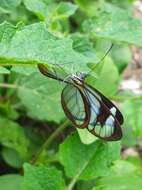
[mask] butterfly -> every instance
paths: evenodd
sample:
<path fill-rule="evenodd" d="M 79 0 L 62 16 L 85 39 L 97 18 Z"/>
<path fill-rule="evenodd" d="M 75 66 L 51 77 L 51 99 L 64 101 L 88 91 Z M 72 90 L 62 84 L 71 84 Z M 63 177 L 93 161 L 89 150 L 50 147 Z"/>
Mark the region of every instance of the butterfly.
<path fill-rule="evenodd" d="M 58 80 L 63 82 L 66 84 L 62 91 L 61 96 L 61 102 L 64 112 L 67 117 L 75 127 L 80 128 L 87 128 L 89 132 L 98 137 L 101 139 L 108 141 L 116 141 L 121 139 L 122 137 L 122 131 L 121 126 L 123 123 L 123 117 L 121 113 L 117 107 L 106 97 L 100 92 L 96 89 L 85 82 L 87 75 L 83 73 L 81 73 L 77 75 L 72 75 L 67 78 L 63 79 L 63 78 L 58 76 L 53 72 L 48 70 L 43 64 L 39 64 L 38 67 L 41 73 L 46 76 L 50 78 Z"/>

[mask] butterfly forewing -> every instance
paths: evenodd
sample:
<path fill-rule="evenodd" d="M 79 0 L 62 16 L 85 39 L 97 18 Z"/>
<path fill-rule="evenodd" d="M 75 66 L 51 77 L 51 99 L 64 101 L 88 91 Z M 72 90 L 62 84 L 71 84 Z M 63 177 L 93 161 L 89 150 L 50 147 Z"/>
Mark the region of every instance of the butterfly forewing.
<path fill-rule="evenodd" d="M 80 128 L 84 128 L 88 126 L 90 119 L 90 112 L 89 105 L 85 96 L 84 95 L 82 90 L 72 84 L 67 84 L 63 90 L 61 96 L 61 101 L 63 109 L 66 115 L 76 127 Z"/>

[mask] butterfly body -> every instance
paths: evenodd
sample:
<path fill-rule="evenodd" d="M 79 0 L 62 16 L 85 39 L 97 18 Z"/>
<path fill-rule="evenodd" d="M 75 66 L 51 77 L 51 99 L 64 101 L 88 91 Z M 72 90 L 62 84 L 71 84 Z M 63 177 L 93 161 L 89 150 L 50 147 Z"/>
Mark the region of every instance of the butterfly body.
<path fill-rule="evenodd" d="M 96 89 L 89 85 L 85 82 L 85 78 L 87 77 L 87 74 L 83 73 L 75 74 L 77 75 L 72 75 L 68 77 L 65 79 L 59 77 L 54 74 L 49 72 L 43 65 L 39 65 L 39 70 L 40 68 L 41 73 L 51 78 L 62 81 L 62 82 L 67 83 L 66 84 L 61 94 L 61 103 L 65 114 L 75 127 L 80 128 L 87 128 L 89 132 L 98 137 L 104 140 L 110 141 L 114 141 L 119 140 L 122 138 L 122 131 L 120 126 L 123 122 L 123 117 L 121 113 L 115 105 L 107 98 L 100 92 Z"/>

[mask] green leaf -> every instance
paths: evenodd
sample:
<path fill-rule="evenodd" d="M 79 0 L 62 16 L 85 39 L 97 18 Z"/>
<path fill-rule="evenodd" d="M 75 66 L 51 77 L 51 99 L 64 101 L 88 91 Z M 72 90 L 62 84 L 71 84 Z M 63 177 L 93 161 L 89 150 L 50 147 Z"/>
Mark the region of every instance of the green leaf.
<path fill-rule="evenodd" d="M 26 157 L 29 143 L 29 141 L 26 136 L 22 127 L 16 123 L 10 120 L 1 117 L 0 120 L 0 142 L 3 146 L 14 149 L 16 151 L 23 157 Z"/>
<path fill-rule="evenodd" d="M 96 62 L 98 61 L 95 51 L 93 47 L 93 43 L 89 40 L 89 38 L 85 36 L 80 34 L 81 33 L 73 33 L 75 34 L 71 35 L 71 39 L 73 40 L 73 49 L 78 52 L 83 54 L 85 56 L 89 58 L 89 57 L 93 57 L 91 58 Z"/>
<path fill-rule="evenodd" d="M 65 170 L 67 176 L 73 178 L 73 180 L 83 179 L 88 180 L 86 179 L 91 179 L 95 177 L 107 175 L 109 172 L 110 167 L 113 161 L 119 158 L 120 148 L 120 143 L 114 142 L 113 143 L 109 142 L 109 143 L 101 141 L 97 141 L 89 145 L 82 144 L 77 134 L 75 133 L 66 139 L 63 144 L 60 145 L 59 155 L 61 163 L 64 166 Z"/>
<path fill-rule="evenodd" d="M 98 182 L 97 187 L 96 187 L 91 190 L 125 190 L 123 189 L 130 190 L 135 190 L 133 189 L 139 190 L 142 185 L 142 179 L 141 181 L 142 175 L 142 174 L 132 173 L 134 174 L 130 174 L 121 176 L 114 176 L 103 178 Z"/>
<path fill-rule="evenodd" d="M 6 100 L 8 101 L 0 101 L 0 115 L 4 117 L 6 117 L 13 120 L 17 119 L 19 115 L 18 113 L 14 108 L 10 101 L 11 100 Z"/>
<path fill-rule="evenodd" d="M 128 174 L 133 173 L 139 170 L 139 167 L 136 166 L 130 162 L 123 160 L 119 160 L 115 161 L 115 162 L 111 169 L 112 169 L 112 171 L 110 175 L 113 176 L 115 175 L 116 177 L 116 175 L 119 176 Z"/>
<path fill-rule="evenodd" d="M 121 42 L 130 44 L 134 44 L 138 46 L 142 47 L 142 37 L 141 39 L 142 33 L 142 29 L 141 31 L 142 25 L 142 21 L 133 17 L 126 11 L 125 11 L 122 9 L 116 8 L 118 9 L 111 9 L 111 11 L 101 11 L 97 16 L 87 21 L 85 21 L 83 26 L 85 31 L 89 32 L 89 33 L 92 37 L 99 38 L 109 39 L 116 42 Z"/>
<path fill-rule="evenodd" d="M 21 0 L 1 0 L 0 5 L 0 9 L 5 12 L 10 12 L 14 10 L 21 2 Z"/>
<path fill-rule="evenodd" d="M 87 129 L 83 129 L 83 130 L 78 128 L 77 130 L 80 138 L 81 142 L 85 144 L 90 144 L 97 140 L 98 138 L 91 134 Z"/>
<path fill-rule="evenodd" d="M 92 16 L 96 14 L 95 13 L 97 12 L 97 10 L 100 6 L 100 2 L 97 1 L 97 2 L 93 0 L 86 0 L 88 1 L 84 0 L 74 0 L 78 6 L 79 6 L 81 10 L 87 14 L 88 16 Z"/>
<path fill-rule="evenodd" d="M 112 174 L 109 176 L 104 177 L 98 180 L 96 184 L 96 187 L 91 190 L 122 190 L 127 189 L 129 190 L 138 189 L 141 187 L 142 183 L 141 178 L 142 178 L 142 174 L 141 170 L 134 165 L 126 161 L 121 161 L 123 160 L 116 162 L 112 169 Z"/>
<path fill-rule="evenodd" d="M 60 171 L 53 167 L 47 167 L 42 165 L 38 166 L 33 166 L 29 164 L 24 164 L 24 177 L 23 190 L 64 190 L 65 188 L 64 179 L 63 181 L 62 175 Z"/>
<path fill-rule="evenodd" d="M 27 77 L 19 77 L 19 81 L 17 85 L 18 92 L 18 96 L 21 101 L 22 105 L 26 108 L 27 111 L 29 116 L 40 120 L 52 121 L 52 120 L 59 123 L 64 116 L 60 102 L 60 98 L 61 90 L 62 86 L 58 81 L 52 80 L 42 75 L 38 72 L 36 72 Z"/>
<path fill-rule="evenodd" d="M 37 72 L 37 66 L 35 66 L 31 65 L 27 67 L 23 66 L 20 66 L 16 65 L 18 66 L 13 66 L 11 70 L 13 72 L 28 76 L 35 72 Z"/>
<path fill-rule="evenodd" d="M 80 71 L 87 70 L 87 68 L 86 64 L 94 61 L 94 59 L 87 57 L 82 54 L 75 51 L 72 47 L 72 40 L 68 38 L 57 38 L 50 33 L 48 31 L 45 24 L 43 23 L 38 23 L 26 26 L 22 28 L 17 28 L 7 23 L 0 24 L 0 63 L 3 64 L 37 64 L 39 63 L 46 64 L 49 66 L 55 66 L 59 65 L 64 67 L 64 69 L 70 72 L 72 67 L 74 67 L 74 72 L 76 71 Z"/>
<path fill-rule="evenodd" d="M 74 14 L 78 7 L 76 6 L 78 5 L 75 5 L 69 2 L 60 2 L 59 4 L 53 13 L 53 16 L 55 16 L 54 20 L 58 18 L 58 19 L 61 18 L 59 19 L 63 18 L 61 19 L 66 18 L 67 18 L 72 15 Z"/>
<path fill-rule="evenodd" d="M 114 47 L 111 52 L 112 58 L 114 61 L 114 62 L 118 69 L 121 74 L 130 62 L 131 62 L 132 58 L 132 54 L 130 48 L 127 46 L 122 45 L 120 46 L 114 46 Z"/>
<path fill-rule="evenodd" d="M 141 128 L 142 119 L 141 115 L 142 111 L 142 100 L 137 100 L 133 101 L 127 100 L 129 101 L 125 101 L 122 105 L 122 108 L 125 119 L 125 124 L 124 122 L 125 127 L 124 128 L 126 127 L 131 129 L 133 134 L 137 137 L 141 137 L 142 135 L 142 126 Z M 126 134 L 125 134 L 126 136 L 128 135 Z"/>
<path fill-rule="evenodd" d="M 49 13 L 48 6 L 44 0 L 29 0 L 31 1 L 27 0 L 24 0 L 24 3 L 27 9 L 31 11 L 37 15 L 41 20 L 45 20 Z"/>
<path fill-rule="evenodd" d="M 24 0 L 24 3 L 28 10 L 29 10 L 35 13 L 39 18 L 43 20 L 50 19 L 49 22 L 52 22 L 54 19 L 54 21 L 58 19 L 68 18 L 70 16 L 76 11 L 77 7 L 77 6 L 69 2 L 60 2 L 59 4 L 51 3 L 49 4 L 47 3 L 43 0 L 33 0 L 27 1 L 29 0 Z"/>
<path fill-rule="evenodd" d="M 15 168 L 21 168 L 24 162 L 24 161 L 17 152 L 18 151 L 12 150 L 14 149 L 4 147 L 2 151 L 2 155 L 5 162 L 9 165 Z"/>
<path fill-rule="evenodd" d="M 10 74 L 10 71 L 4 67 L 0 67 L 0 74 Z"/>
<path fill-rule="evenodd" d="M 111 58 L 107 57 L 106 57 L 103 64 L 98 64 L 94 69 L 95 72 L 97 72 L 97 70 L 100 70 L 100 67 L 101 67 L 101 71 L 100 71 L 99 76 L 98 78 L 94 80 L 94 78 L 88 77 L 87 81 L 88 83 L 96 88 L 106 95 L 109 96 L 110 96 L 116 93 L 118 88 L 118 83 L 119 85 L 120 78 L 117 67 L 116 66 L 113 62 Z"/>
<path fill-rule="evenodd" d="M 0 176 L 0 186 L 1 190 L 22 190 L 21 187 L 22 182 L 23 178 L 22 176 L 14 174 L 10 174 L 12 175 L 6 175 Z"/>

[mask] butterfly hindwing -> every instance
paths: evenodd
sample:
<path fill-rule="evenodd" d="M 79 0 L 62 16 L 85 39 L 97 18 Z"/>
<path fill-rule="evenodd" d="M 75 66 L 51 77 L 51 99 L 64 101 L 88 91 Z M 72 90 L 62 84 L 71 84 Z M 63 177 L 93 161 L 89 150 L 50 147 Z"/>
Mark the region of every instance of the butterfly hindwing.
<path fill-rule="evenodd" d="M 115 116 L 118 121 L 119 121 L 120 125 L 123 124 L 124 119 L 123 118 L 122 114 L 121 113 L 115 105 L 106 97 L 99 91 L 91 86 L 87 84 L 86 87 L 87 85 L 86 89 L 87 88 L 89 92 L 94 94 L 95 93 L 100 100 L 108 107 L 106 108 L 109 108 L 112 114 L 113 115 Z"/>
<path fill-rule="evenodd" d="M 93 134 L 96 136 L 105 140 L 111 141 L 114 140 L 118 140 L 122 137 L 122 133 L 120 125 L 119 118 L 121 118 L 121 123 L 123 119 L 123 118 L 120 111 L 118 110 L 116 106 L 97 90 L 87 85 L 85 85 L 84 90 L 87 98 L 90 104 L 91 114 L 90 121 L 88 126 L 88 130 Z M 119 116 L 115 113 L 119 113 L 120 114 Z"/>

